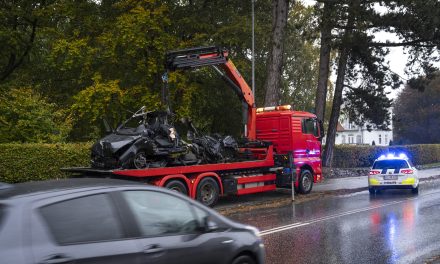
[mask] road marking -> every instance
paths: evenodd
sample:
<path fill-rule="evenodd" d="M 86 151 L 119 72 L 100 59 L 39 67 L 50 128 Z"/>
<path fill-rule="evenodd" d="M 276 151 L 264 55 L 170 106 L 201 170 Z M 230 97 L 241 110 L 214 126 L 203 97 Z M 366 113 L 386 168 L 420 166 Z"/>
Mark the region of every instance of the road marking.
<path fill-rule="evenodd" d="M 416 197 L 411 198 L 407 198 L 403 200 L 394 201 L 379 205 L 375 205 L 367 207 L 348 211 L 327 216 L 314 219 L 304 222 L 298 222 L 287 225 L 277 227 L 261 231 L 259 236 L 263 236 L 275 233 L 292 229 L 308 225 L 315 223 L 324 221 L 340 217 L 354 214 L 358 213 L 372 210 L 392 205 L 406 202 L 410 200 L 415 200 L 421 197 L 440 193 L 440 192 L 432 192 L 420 195 Z"/>

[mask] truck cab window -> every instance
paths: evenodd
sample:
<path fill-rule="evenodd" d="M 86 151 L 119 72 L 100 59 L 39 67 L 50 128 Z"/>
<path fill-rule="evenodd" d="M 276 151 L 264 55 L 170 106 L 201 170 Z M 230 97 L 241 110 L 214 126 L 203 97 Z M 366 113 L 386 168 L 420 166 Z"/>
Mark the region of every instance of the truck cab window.
<path fill-rule="evenodd" d="M 319 134 L 318 123 L 316 119 L 311 119 L 312 118 L 308 119 L 304 119 L 303 122 L 303 133 L 306 134 L 312 134 L 316 137 L 319 137 Z"/>

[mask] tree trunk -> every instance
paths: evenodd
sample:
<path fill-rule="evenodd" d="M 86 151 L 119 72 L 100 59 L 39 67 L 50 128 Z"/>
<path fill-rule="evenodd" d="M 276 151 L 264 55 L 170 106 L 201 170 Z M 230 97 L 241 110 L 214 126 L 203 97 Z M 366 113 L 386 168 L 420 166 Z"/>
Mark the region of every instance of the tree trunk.
<path fill-rule="evenodd" d="M 272 41 L 268 59 L 267 70 L 268 74 L 267 75 L 266 85 L 265 106 L 274 106 L 279 104 L 281 92 L 281 81 L 283 60 L 284 48 L 284 34 L 287 23 L 289 0 L 272 0 L 272 18 L 273 16 L 272 25 Z"/>
<path fill-rule="evenodd" d="M 338 71 L 333 101 L 331 115 L 330 117 L 328 130 L 326 138 L 325 148 L 323 162 L 323 166 L 330 166 L 332 161 L 333 155 L 333 151 L 335 142 L 336 130 L 338 122 L 342 100 L 342 94 L 344 85 L 345 75 L 347 65 L 348 55 L 348 50 L 345 46 L 340 49 L 340 55 L 338 63 Z"/>
<path fill-rule="evenodd" d="M 332 109 L 328 129 L 323 160 L 323 166 L 330 166 L 332 162 L 336 133 L 336 130 L 339 118 L 342 102 L 342 98 L 346 71 L 350 47 L 349 39 L 350 39 L 353 29 L 349 27 L 344 33 L 341 45 L 339 49 L 340 56 L 339 56 L 337 77 L 333 100 Z M 359 1 L 355 1 L 352 3 L 348 18 L 347 25 L 353 25 L 355 20 L 354 9 L 359 7 Z"/>
<path fill-rule="evenodd" d="M 327 86 L 329 75 L 331 44 L 331 33 L 330 14 L 330 10 L 329 3 L 325 3 L 321 25 L 321 38 L 320 57 L 319 68 L 318 83 L 316 92 L 315 105 L 315 113 L 318 119 L 324 121 L 325 114 L 325 110 L 327 94 Z"/>

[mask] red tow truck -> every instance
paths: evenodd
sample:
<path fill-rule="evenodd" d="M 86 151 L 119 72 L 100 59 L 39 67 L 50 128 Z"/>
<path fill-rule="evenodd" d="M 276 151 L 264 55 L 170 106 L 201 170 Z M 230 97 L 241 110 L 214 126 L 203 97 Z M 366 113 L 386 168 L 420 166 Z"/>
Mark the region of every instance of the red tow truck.
<path fill-rule="evenodd" d="M 233 89 L 244 105 L 244 134 L 248 142 L 239 148 L 239 155 L 248 157 L 236 162 L 142 169 L 123 169 L 105 170 L 86 168 L 68 168 L 64 170 L 85 176 L 105 176 L 135 180 L 171 189 L 185 194 L 209 206 L 213 206 L 220 196 L 233 195 L 242 195 L 275 190 L 278 187 L 291 187 L 293 181 L 296 190 L 305 194 L 310 192 L 314 183 L 322 180 L 321 153 L 322 124 L 318 121 L 315 115 L 307 112 L 293 111 L 290 105 L 260 108 L 256 108 L 253 94 L 250 88 L 228 56 L 227 51 L 217 47 L 202 47 L 169 52 L 166 56 L 166 67 L 168 71 L 184 70 L 207 66 L 212 66 Z"/>

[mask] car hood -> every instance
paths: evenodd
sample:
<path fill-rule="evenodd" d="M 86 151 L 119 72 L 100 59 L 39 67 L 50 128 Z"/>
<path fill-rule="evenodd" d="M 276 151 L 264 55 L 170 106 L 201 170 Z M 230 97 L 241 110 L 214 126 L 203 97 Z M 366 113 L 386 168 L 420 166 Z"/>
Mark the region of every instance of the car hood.
<path fill-rule="evenodd" d="M 120 149 L 126 146 L 131 144 L 139 138 L 142 136 L 138 135 L 128 135 L 110 134 L 101 139 L 97 142 L 94 144 L 93 149 L 94 150 L 99 153 L 103 151 L 105 147 L 106 151 L 110 151 L 113 153 L 117 152 Z"/>

